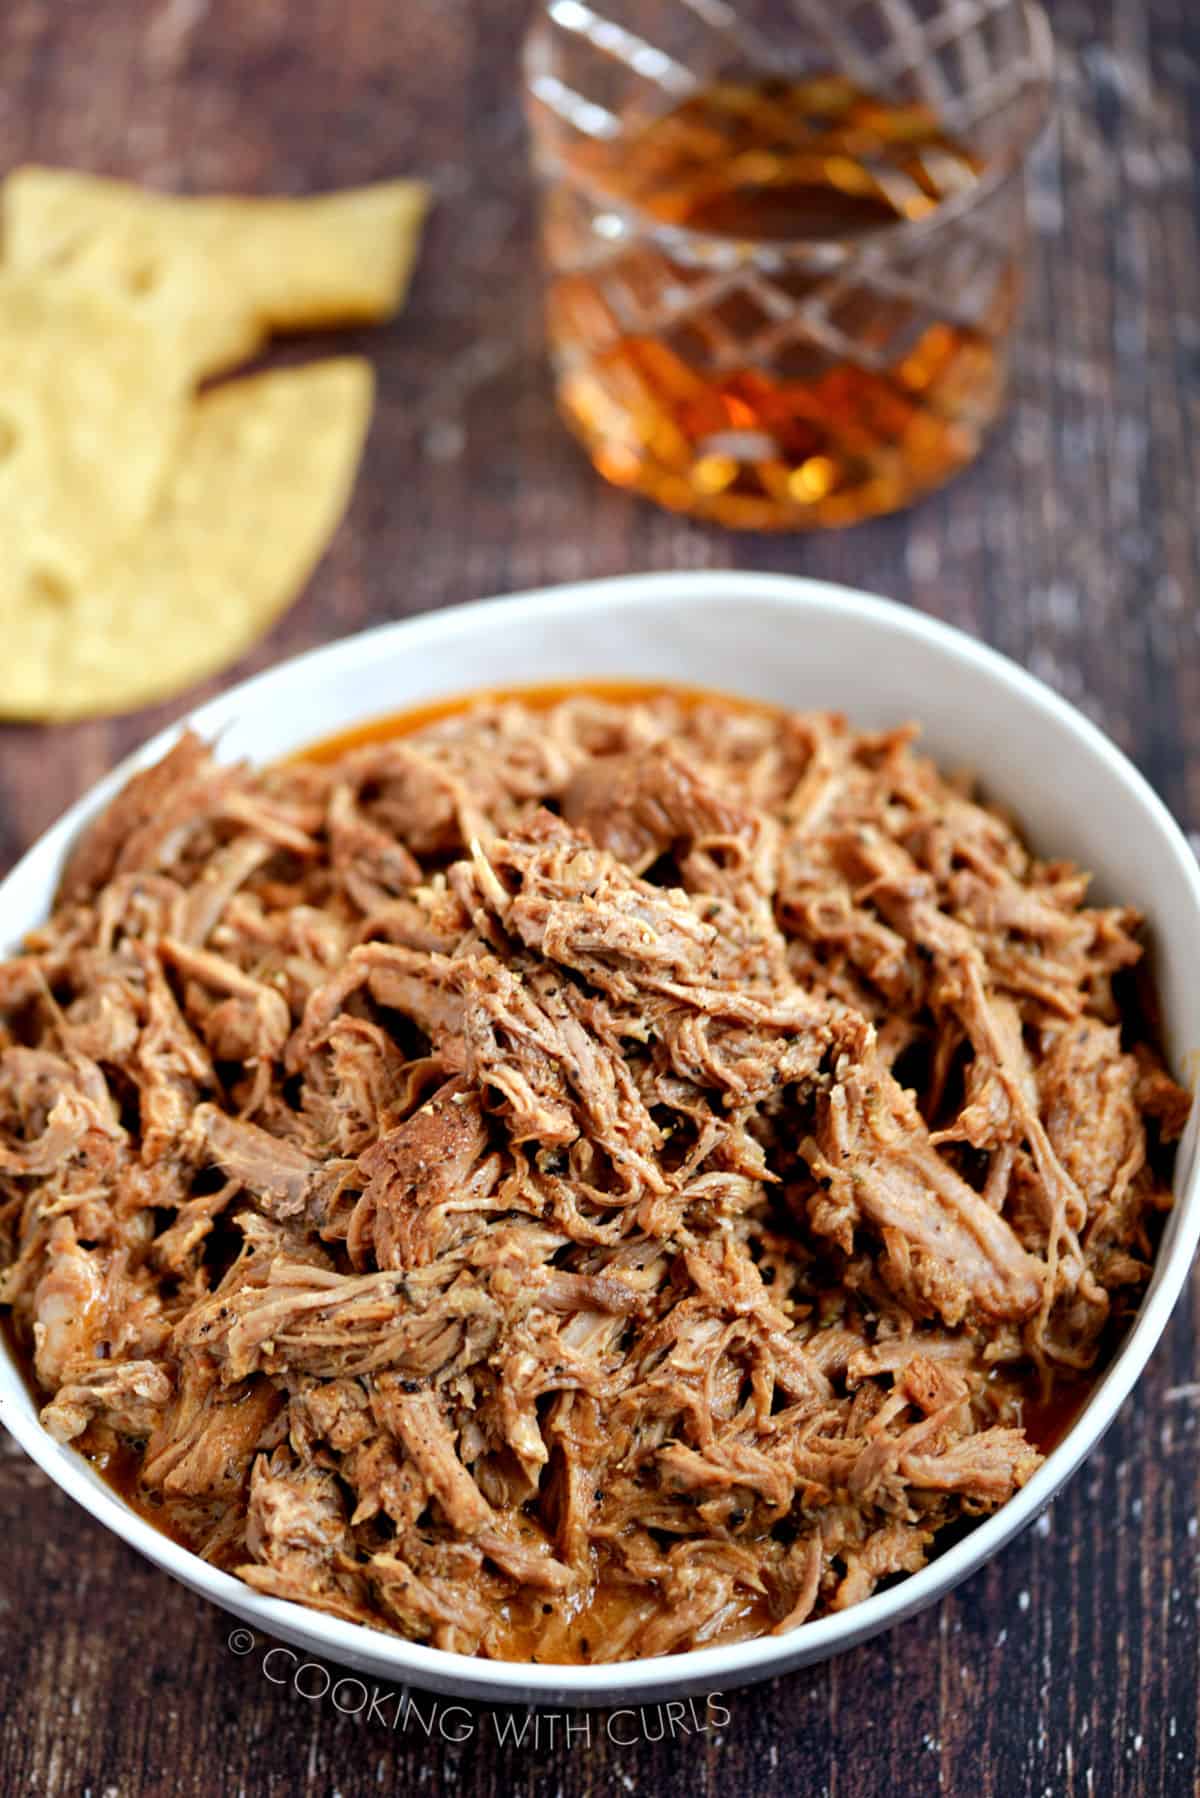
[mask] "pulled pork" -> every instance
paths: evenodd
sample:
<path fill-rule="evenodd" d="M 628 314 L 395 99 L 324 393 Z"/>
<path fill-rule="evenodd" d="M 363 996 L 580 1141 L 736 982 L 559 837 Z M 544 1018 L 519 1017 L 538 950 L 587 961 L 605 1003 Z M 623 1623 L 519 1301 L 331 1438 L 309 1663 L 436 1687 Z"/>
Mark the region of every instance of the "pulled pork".
<path fill-rule="evenodd" d="M 193 735 L 127 786 L 74 849 L 53 916 L 0 971 L 0 1284 L 54 1433 L 117 1473 L 146 1515 L 259 1590 L 448 1649 L 509 1658 L 619 1660 L 794 1628 L 924 1564 L 941 1531 L 1003 1505 L 1040 1460 L 1034 1422 L 1106 1355 L 1147 1280 L 1187 1098 L 1160 1064 L 1129 973 L 1140 953 L 1132 912 L 1087 907 L 1083 874 L 1033 857 L 1007 820 L 915 753 L 910 729 L 863 735 L 833 716 L 790 716 L 667 695 L 623 702 L 580 694 L 554 703 L 491 701 L 416 730 L 263 771 L 219 765 Z"/>

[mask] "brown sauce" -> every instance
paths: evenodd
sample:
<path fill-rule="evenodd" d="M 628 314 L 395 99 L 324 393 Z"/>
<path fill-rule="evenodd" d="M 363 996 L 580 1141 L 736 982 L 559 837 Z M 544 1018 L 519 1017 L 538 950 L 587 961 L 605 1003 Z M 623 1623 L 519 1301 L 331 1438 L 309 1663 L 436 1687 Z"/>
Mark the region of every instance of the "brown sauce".
<path fill-rule="evenodd" d="M 1077 1420 L 1088 1401 L 1104 1364 L 1100 1364 L 1091 1378 L 1080 1376 L 1064 1377 L 1056 1382 L 1047 1398 L 1032 1397 L 1022 1400 L 1021 1419 L 1027 1438 L 1046 1457 L 1057 1448 Z"/>
<path fill-rule="evenodd" d="M 0 1306 L 0 1337 L 35 1408 L 40 1409 L 46 1396 L 40 1392 L 35 1376 L 32 1357 L 25 1342 L 20 1338 L 10 1308 Z"/>
<path fill-rule="evenodd" d="M 584 1665 L 609 1658 L 603 1650 L 628 1623 L 630 1604 L 629 1587 L 616 1579 L 601 1575 L 594 1584 L 579 1594 L 553 1602 L 558 1621 L 568 1626 L 560 1647 L 556 1649 L 553 1664 Z M 549 1602 L 541 1592 L 527 1593 L 502 1607 L 504 1629 L 499 1638 L 498 1651 L 489 1658 L 530 1663 L 544 1659 L 538 1648 Z M 700 1646 L 715 1646 L 769 1634 L 775 1621 L 766 1598 L 749 1599 Z"/>
<path fill-rule="evenodd" d="M 776 716 L 784 709 L 771 703 L 686 684 L 628 679 L 590 680 L 574 679 L 553 682 L 499 685 L 448 696 L 383 715 L 325 737 L 292 753 L 288 760 L 327 764 L 354 750 L 409 735 L 484 704 L 509 700 L 518 701 L 535 711 L 546 711 L 566 699 L 587 697 L 615 704 L 635 704 L 669 697 L 689 710 L 704 705 L 720 706 L 729 711 Z"/>
<path fill-rule="evenodd" d="M 182 1547 L 197 1550 L 202 1544 L 157 1496 L 142 1490 L 139 1478 L 143 1456 L 141 1447 L 129 1442 L 114 1441 L 112 1445 L 86 1453 L 84 1457 L 115 1494 L 145 1521 Z M 31 1348 L 19 1334 L 10 1308 L 0 1306 L 0 1339 L 25 1388 L 35 1410 L 39 1412 L 48 1399 L 37 1382 Z"/>
<path fill-rule="evenodd" d="M 146 1522 L 181 1547 L 198 1553 L 203 1545 L 203 1536 L 185 1526 L 182 1516 L 171 1505 L 163 1503 L 157 1494 L 147 1493 L 139 1481 L 144 1452 L 141 1447 L 128 1442 L 118 1441 L 111 1447 L 88 1456 L 89 1461 L 113 1492 Z"/>

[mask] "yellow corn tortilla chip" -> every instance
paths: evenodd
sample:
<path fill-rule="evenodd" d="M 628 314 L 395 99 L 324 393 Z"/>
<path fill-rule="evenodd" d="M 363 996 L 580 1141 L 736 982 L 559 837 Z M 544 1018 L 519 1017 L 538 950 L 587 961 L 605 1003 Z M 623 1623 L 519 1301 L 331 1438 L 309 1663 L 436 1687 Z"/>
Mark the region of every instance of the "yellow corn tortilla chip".
<path fill-rule="evenodd" d="M 48 269 L 131 300 L 174 336 L 181 360 L 195 379 L 234 367 L 252 353 L 272 330 L 297 330 L 379 320 L 396 312 L 406 291 L 429 194 L 419 182 L 400 180 L 299 199 L 162 196 L 123 182 L 73 171 L 29 165 L 11 172 L 0 191 L 5 261 L 10 267 Z"/>
<path fill-rule="evenodd" d="M 303 586 L 337 527 L 352 488 L 370 417 L 373 384 L 370 365 L 360 358 L 339 358 L 231 382 L 199 397 L 185 419 L 175 465 L 154 514 L 135 540 L 93 569 L 80 586 L 52 600 L 34 592 L 0 606 L 7 652 L 0 664 L 0 715 L 12 718 L 68 719 L 125 711 L 171 695 L 226 666 L 266 632 Z"/>
<path fill-rule="evenodd" d="M 50 593 L 79 581 L 96 560 L 141 527 L 158 497 L 187 400 L 165 342 L 121 304 L 39 274 L 0 274 L 0 597 L 38 585 Z"/>
<path fill-rule="evenodd" d="M 189 382 L 237 365 L 255 353 L 264 340 L 266 330 L 232 287 L 230 277 L 205 244 L 175 228 L 161 214 L 162 201 L 129 184 L 32 165 L 9 174 L 0 191 L 5 268 L 55 274 L 71 284 L 127 304 L 170 339 L 182 376 Z"/>
<path fill-rule="evenodd" d="M 427 187 L 415 181 L 398 180 L 297 199 L 209 198 L 174 203 L 183 211 L 190 205 L 202 231 L 231 272 L 238 292 L 247 299 L 253 312 L 270 330 L 291 331 L 379 321 L 395 314 L 406 292 L 429 199 Z"/>

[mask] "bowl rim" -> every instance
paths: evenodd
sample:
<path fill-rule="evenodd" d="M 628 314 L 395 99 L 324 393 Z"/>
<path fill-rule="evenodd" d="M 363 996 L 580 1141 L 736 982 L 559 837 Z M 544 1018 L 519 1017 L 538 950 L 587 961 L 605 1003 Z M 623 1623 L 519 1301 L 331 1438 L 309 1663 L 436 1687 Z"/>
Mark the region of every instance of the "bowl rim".
<path fill-rule="evenodd" d="M 925 1567 L 852 1607 L 779 1635 L 652 1658 L 586 1665 L 492 1661 L 418 1644 L 287 1601 L 265 1597 L 161 1534 L 105 1486 L 76 1451 L 55 1441 L 15 1398 L 23 1389 L 21 1372 L 5 1345 L 0 1360 L 0 1421 L 50 1479 L 98 1521 L 165 1571 L 222 1608 L 345 1665 L 382 1670 L 420 1688 L 502 1703 L 612 1704 L 614 1697 L 647 1698 L 730 1688 L 847 1649 L 923 1608 L 977 1570 L 1037 1516 L 1100 1440 L 1150 1358 L 1178 1298 L 1200 1238 L 1200 1157 L 1194 1157 L 1187 1184 L 1176 1200 L 1177 1227 L 1125 1340 L 1059 1444 L 1020 1492 Z M 809 577 L 708 569 L 690 572 L 633 574 L 543 587 L 395 620 L 307 651 L 243 681 L 158 732 L 91 787 L 35 841 L 0 884 L 0 907 L 35 866 L 56 866 L 78 830 L 136 770 L 159 758 L 186 727 L 219 740 L 233 722 L 298 680 L 353 671 L 396 642 L 415 654 L 433 636 L 445 645 L 503 611 L 510 623 L 550 617 L 586 602 L 619 611 L 684 597 L 692 608 L 723 607 L 741 596 L 774 602 L 801 615 L 838 611 L 957 657 L 965 668 L 1005 687 L 1014 701 L 1072 733 L 1137 804 L 1169 851 L 1200 923 L 1200 865 L 1168 809 L 1137 768 L 1095 724 L 1019 664 L 953 626 L 878 595 Z M 1188 1134 L 1196 1132 L 1198 1107 L 1194 1105 Z"/>

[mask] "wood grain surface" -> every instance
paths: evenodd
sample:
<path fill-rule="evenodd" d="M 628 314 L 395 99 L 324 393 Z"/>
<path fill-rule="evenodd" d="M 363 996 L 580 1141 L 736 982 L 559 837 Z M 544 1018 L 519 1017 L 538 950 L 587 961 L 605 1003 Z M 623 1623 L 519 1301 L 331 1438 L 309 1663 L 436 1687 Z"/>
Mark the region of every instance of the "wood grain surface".
<path fill-rule="evenodd" d="M 355 337 L 379 369 L 378 413 L 351 513 L 311 587 L 285 621 L 228 679 L 362 625 L 522 586 L 629 570 L 739 566 L 823 575 L 879 590 L 978 633 L 1051 683 L 1113 734 L 1189 828 L 1200 828 L 1200 639 L 1197 460 L 1200 431 L 1200 19 L 1193 0 L 1055 0 L 1060 49 L 1058 127 L 1030 173 L 1036 255 L 1010 413 L 976 468 L 907 516 L 812 540 L 734 537 L 676 519 L 602 486 L 556 423 L 542 360 L 515 50 L 526 10 L 515 0 L 4 0 L 0 6 L 0 166 L 31 158 L 121 173 L 179 190 L 302 191 L 409 171 L 429 177 L 438 196 L 408 311 L 393 327 Z M 828 1794 L 1079 1795 L 1184 1793 L 1196 1790 L 1199 1671 L 1197 1422 L 1200 1410 L 1192 1292 L 1106 1442 L 1038 1526 L 935 1610 L 826 1666 L 728 1697 L 724 1726 L 684 1736 L 657 1710 L 608 1734 L 603 1714 L 501 1746 L 492 1713 L 444 1714 L 431 1739 L 271 1683 L 261 1664 L 267 1641 L 240 1658 L 226 1646 L 232 1624 L 89 1522 L 9 1443 L 0 1454 L 0 1792 L 60 1795 L 446 1793 L 460 1785 L 484 1794 Z M 0 731 L 0 858 L 6 863 L 125 750 L 204 695 L 111 724 Z"/>

